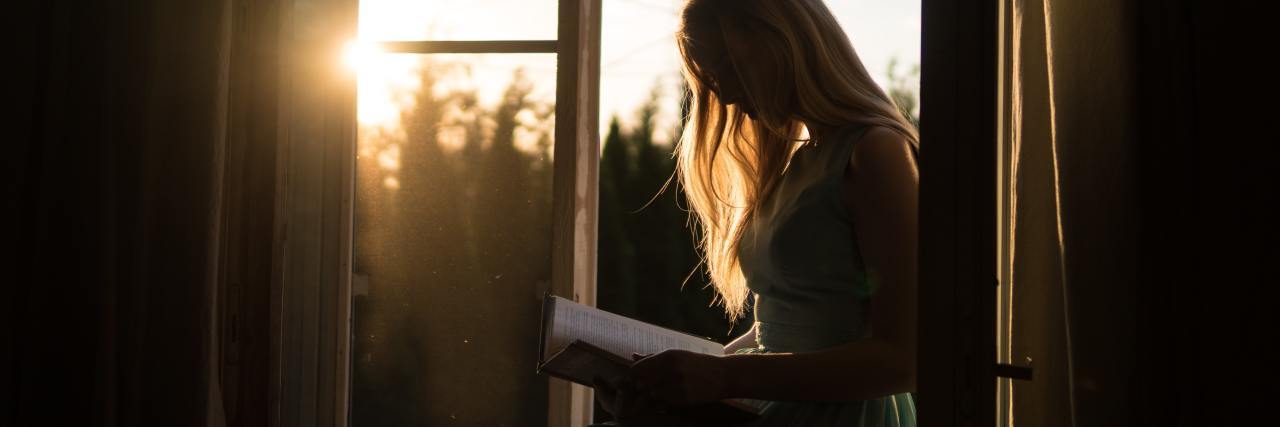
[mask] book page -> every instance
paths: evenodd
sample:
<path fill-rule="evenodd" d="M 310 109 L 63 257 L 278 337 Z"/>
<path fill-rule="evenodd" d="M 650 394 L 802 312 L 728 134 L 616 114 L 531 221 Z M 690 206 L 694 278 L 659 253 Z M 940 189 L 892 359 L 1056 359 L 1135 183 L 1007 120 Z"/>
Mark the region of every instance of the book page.
<path fill-rule="evenodd" d="M 548 296 L 555 299 L 552 306 L 554 311 L 551 321 L 551 329 L 547 334 L 546 351 L 548 355 L 555 353 L 576 339 L 587 342 L 617 355 L 630 359 L 632 353 L 651 354 L 670 349 L 678 349 L 719 356 L 723 354 L 723 345 L 713 341 L 650 324 L 583 305 L 561 297 Z"/>
<path fill-rule="evenodd" d="M 544 302 L 544 337 L 544 357 L 550 357 L 541 368 L 545 372 L 590 387 L 590 378 L 594 376 L 611 377 L 621 374 L 629 365 L 622 361 L 631 359 L 631 353 L 651 354 L 670 349 L 680 349 L 723 357 L 724 346 L 711 340 L 668 329 L 590 307 L 550 294 Z M 752 399 L 725 399 L 723 408 L 718 409 L 713 405 L 698 410 L 711 419 L 724 420 L 738 419 L 743 413 L 758 415 L 772 402 Z"/>

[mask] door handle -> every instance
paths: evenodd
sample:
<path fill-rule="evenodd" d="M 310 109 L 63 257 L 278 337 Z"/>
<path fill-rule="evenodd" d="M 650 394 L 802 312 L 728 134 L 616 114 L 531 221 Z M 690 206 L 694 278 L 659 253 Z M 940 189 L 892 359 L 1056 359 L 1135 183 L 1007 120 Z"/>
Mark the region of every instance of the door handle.
<path fill-rule="evenodd" d="M 995 376 L 998 377 L 1008 378 L 1018 380 L 1024 380 L 1028 381 L 1032 380 L 1032 375 L 1033 371 L 1031 367 L 1027 366 L 1018 366 L 1010 364 L 1000 363 L 995 364 Z"/>

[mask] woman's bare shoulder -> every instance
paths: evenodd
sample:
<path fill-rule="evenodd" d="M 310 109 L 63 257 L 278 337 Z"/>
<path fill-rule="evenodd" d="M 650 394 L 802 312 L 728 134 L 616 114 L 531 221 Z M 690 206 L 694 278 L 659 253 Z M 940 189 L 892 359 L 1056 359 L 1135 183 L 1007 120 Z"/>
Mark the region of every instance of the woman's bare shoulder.
<path fill-rule="evenodd" d="M 916 174 L 909 140 L 899 132 L 889 127 L 872 125 L 866 130 L 853 147 L 850 159 L 851 173 L 860 174 L 867 172 L 874 174 L 886 173 L 904 167 Z"/>

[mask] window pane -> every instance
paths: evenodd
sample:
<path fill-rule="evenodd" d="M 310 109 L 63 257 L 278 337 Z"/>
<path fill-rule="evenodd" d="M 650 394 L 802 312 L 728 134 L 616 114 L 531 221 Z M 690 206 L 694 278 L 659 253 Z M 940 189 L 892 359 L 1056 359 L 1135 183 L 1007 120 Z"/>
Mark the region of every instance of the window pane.
<path fill-rule="evenodd" d="M 541 293 L 550 277 L 552 145 L 555 55 L 547 54 L 526 55 L 387 55 L 361 67 L 360 93 L 361 123 L 358 152 L 353 275 L 353 380 L 352 415 L 355 426 L 410 425 L 532 425 L 546 418 L 546 379 L 534 373 Z M 381 108 L 375 115 L 363 110 Z"/>
<path fill-rule="evenodd" d="M 683 89 L 679 75 L 679 55 L 674 41 L 678 5 L 672 4 L 668 10 L 627 2 L 609 2 L 603 8 L 601 115 L 602 148 L 599 183 L 599 232 L 597 283 L 597 306 L 604 310 L 725 343 L 746 332 L 753 325 L 750 314 L 731 327 L 720 306 L 710 306 L 715 295 L 703 270 L 693 271 L 700 264 L 693 233 L 680 186 L 672 185 L 655 198 L 675 170 L 676 160 L 671 153 L 680 134 L 680 115 Z M 611 415 L 597 404 L 594 421 L 610 421 Z"/>
<path fill-rule="evenodd" d="M 360 0 L 360 39 L 373 41 L 382 40 L 552 40 L 557 38 L 557 0 Z"/>
<path fill-rule="evenodd" d="M 654 199 L 676 168 L 672 150 L 680 132 L 680 115 L 683 88 L 679 76 L 679 55 L 675 42 L 680 1 L 651 1 L 643 2 L 606 2 L 602 11 L 602 47 L 601 130 L 603 149 L 600 166 L 599 243 L 597 304 L 601 309 L 726 343 L 751 327 L 751 317 L 740 320 L 732 331 L 721 307 L 710 305 L 714 294 L 704 274 L 692 271 L 700 263 L 686 211 L 677 186 L 672 185 Z M 597 408 L 597 420 L 607 419 L 607 412 Z"/>

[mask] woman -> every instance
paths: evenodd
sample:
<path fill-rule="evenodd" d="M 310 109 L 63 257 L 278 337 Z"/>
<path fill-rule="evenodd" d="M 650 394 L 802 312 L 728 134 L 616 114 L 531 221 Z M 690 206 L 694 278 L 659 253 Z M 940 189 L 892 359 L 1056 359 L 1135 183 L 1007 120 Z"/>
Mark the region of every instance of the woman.
<path fill-rule="evenodd" d="M 722 358 L 672 350 L 640 358 L 626 378 L 596 382 L 597 397 L 622 425 L 691 425 L 664 408 L 712 402 L 726 398 L 752 398 L 770 402 L 757 426 L 915 426 L 914 402 L 916 346 L 916 288 L 917 130 L 868 75 L 836 20 L 820 0 L 690 0 L 684 7 L 677 36 L 686 79 L 694 94 L 689 123 L 678 147 L 678 176 L 701 227 L 701 247 L 719 301 L 733 320 L 745 313 L 749 293 L 755 296 L 755 323 L 751 332 L 733 341 Z"/>

